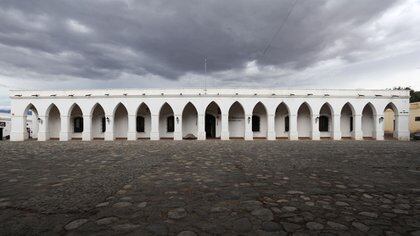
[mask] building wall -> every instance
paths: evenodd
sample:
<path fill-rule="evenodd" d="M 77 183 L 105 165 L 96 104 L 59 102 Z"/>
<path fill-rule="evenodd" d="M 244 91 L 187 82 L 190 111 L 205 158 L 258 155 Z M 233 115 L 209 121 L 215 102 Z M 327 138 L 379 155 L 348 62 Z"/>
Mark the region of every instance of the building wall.
<path fill-rule="evenodd" d="M 411 103 L 410 106 L 410 113 L 409 124 L 409 128 L 411 133 L 420 132 L 420 121 L 415 121 L 416 116 L 417 117 L 420 117 L 420 102 L 415 102 L 417 103 Z"/>
<path fill-rule="evenodd" d="M 153 139 L 174 137 L 180 139 L 189 132 L 196 133 L 199 139 L 205 138 L 204 125 L 204 119 L 209 104 L 216 104 L 216 109 L 210 108 L 207 112 L 214 113 L 217 118 L 217 135 L 224 139 L 242 137 L 249 139 L 256 137 L 264 137 L 271 139 L 278 137 L 288 137 L 294 140 L 298 137 L 308 137 L 312 139 L 318 139 L 322 137 L 330 137 L 336 139 L 349 135 L 356 140 L 363 136 L 378 139 L 383 139 L 383 112 L 387 106 L 392 105 L 397 110 L 398 123 L 396 129 L 396 134 L 399 139 L 405 139 L 409 136 L 408 125 L 408 91 L 378 90 L 287 90 L 265 89 L 210 89 L 206 91 L 198 89 L 150 90 L 115 90 L 78 90 L 56 91 L 11 91 L 12 107 L 12 136 L 14 140 L 21 140 L 25 139 L 24 126 L 27 110 L 34 110 L 40 121 L 39 125 L 38 140 L 44 140 L 57 135 L 57 124 L 61 125 L 59 134 L 60 140 L 67 140 L 73 138 L 82 138 L 89 141 L 96 136 L 103 137 L 107 140 L 112 140 L 119 137 L 126 137 L 131 140 L 144 136 Z M 136 132 L 135 118 L 141 104 L 147 105 L 148 109 L 144 134 Z M 100 132 L 100 118 L 92 110 L 100 103 L 107 119 L 105 133 Z M 317 122 L 320 115 L 329 114 L 329 132 L 319 132 Z M 81 115 L 85 120 L 83 133 L 73 133 L 73 119 Z M 254 112 L 261 116 L 261 132 L 252 132 L 252 124 L 251 117 Z M 175 118 L 175 132 L 166 132 L 166 118 L 173 114 Z M 56 105 L 61 117 L 61 122 L 52 115 L 47 114 L 52 104 Z M 290 132 L 285 132 L 284 127 L 284 120 L 285 116 L 290 116 Z M 354 117 L 354 132 L 349 131 L 350 117 Z M 352 108 L 342 111 L 346 103 Z M 183 112 L 189 102 L 190 108 Z M 281 109 L 277 109 L 280 104 L 284 104 Z M 325 109 L 325 104 L 332 109 Z M 50 131 L 46 125 L 54 129 Z M 257 103 L 262 105 L 256 108 Z"/>

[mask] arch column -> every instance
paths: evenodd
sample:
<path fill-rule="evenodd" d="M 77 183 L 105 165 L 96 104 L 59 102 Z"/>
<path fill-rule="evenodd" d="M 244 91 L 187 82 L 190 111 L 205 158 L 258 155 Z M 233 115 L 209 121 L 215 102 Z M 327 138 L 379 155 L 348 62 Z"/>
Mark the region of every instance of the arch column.
<path fill-rule="evenodd" d="M 105 115 L 106 118 L 105 119 L 106 126 L 105 137 L 104 139 L 107 141 L 113 141 L 115 137 L 114 132 L 114 119 L 113 115 Z"/>
<path fill-rule="evenodd" d="M 11 127 L 10 140 L 13 141 L 25 141 L 26 127 L 24 116 L 18 116 L 12 115 L 11 122 Z M 39 121 L 35 120 L 31 122 L 37 122 Z"/>
<path fill-rule="evenodd" d="M 275 126 L 275 114 L 267 114 L 267 140 L 274 140 L 276 139 Z"/>
<path fill-rule="evenodd" d="M 245 120 L 245 130 L 244 139 L 247 140 L 253 140 L 252 122 L 252 113 L 250 114 L 245 114 L 244 118 Z"/>
<path fill-rule="evenodd" d="M 373 138 L 376 140 L 384 140 L 384 132 L 383 128 L 384 118 L 384 114 L 382 113 L 383 114 L 378 114 L 373 116 L 374 121 L 374 125 Z"/>
<path fill-rule="evenodd" d="M 206 140 L 205 123 L 205 114 L 201 113 L 199 113 L 197 119 L 198 119 L 197 123 L 198 125 L 197 130 L 198 128 L 197 135 L 197 139 L 200 140 Z"/>
<path fill-rule="evenodd" d="M 409 121 L 409 114 L 407 113 L 403 113 L 401 114 L 397 114 L 396 117 L 396 124 L 397 126 L 395 131 L 396 133 L 396 137 L 399 140 L 409 141 L 410 140 Z"/>
<path fill-rule="evenodd" d="M 332 139 L 335 140 L 341 140 L 341 114 L 333 114 L 332 121 Z"/>
<path fill-rule="evenodd" d="M 159 114 L 151 114 L 151 127 L 150 136 L 150 140 L 158 140 L 160 139 L 159 130 Z"/>
<path fill-rule="evenodd" d="M 85 141 L 91 141 L 92 139 L 92 116 L 90 115 L 83 115 L 83 125 L 82 140 Z"/>
<path fill-rule="evenodd" d="M 182 114 L 174 114 L 174 140 L 181 140 L 183 139 L 182 134 Z"/>
<path fill-rule="evenodd" d="M 354 115 L 353 116 L 353 125 L 354 123 L 352 138 L 355 140 L 361 140 L 363 139 L 362 124 L 362 115 L 360 114 L 356 114 Z"/>
<path fill-rule="evenodd" d="M 222 113 L 221 119 L 222 125 L 221 136 L 221 140 L 229 140 L 229 123 L 228 119 L 229 115 L 228 113 Z"/>
<path fill-rule="evenodd" d="M 297 123 L 297 114 L 289 114 L 289 140 L 298 140 Z"/>
<path fill-rule="evenodd" d="M 311 139 L 314 140 L 320 140 L 319 123 L 319 114 L 316 114 L 314 113 L 311 118 L 312 127 L 311 130 Z"/>
<path fill-rule="evenodd" d="M 59 140 L 62 141 L 69 141 L 70 139 L 70 134 L 69 130 L 70 124 L 70 116 L 61 116 L 61 127 Z"/>
<path fill-rule="evenodd" d="M 136 120 L 136 118 L 138 116 L 130 114 L 129 116 L 128 114 L 128 127 L 127 140 L 132 140 L 130 141 L 137 140 Z"/>
<path fill-rule="evenodd" d="M 48 124 L 48 116 L 39 116 L 40 120 L 41 118 L 41 123 L 39 127 L 38 136 L 38 141 L 44 141 L 48 140 L 48 134 L 47 130 Z"/>

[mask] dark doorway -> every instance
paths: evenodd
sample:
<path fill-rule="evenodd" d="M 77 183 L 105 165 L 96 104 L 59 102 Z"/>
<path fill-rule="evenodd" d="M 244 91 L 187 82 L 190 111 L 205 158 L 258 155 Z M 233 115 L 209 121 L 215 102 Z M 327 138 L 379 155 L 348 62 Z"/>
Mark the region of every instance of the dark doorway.
<path fill-rule="evenodd" d="M 205 120 L 205 124 L 206 138 L 216 138 L 216 120 L 214 116 L 209 114 L 206 114 Z"/>
<path fill-rule="evenodd" d="M 4 139 L 3 138 L 3 128 L 0 128 L 0 140 Z"/>

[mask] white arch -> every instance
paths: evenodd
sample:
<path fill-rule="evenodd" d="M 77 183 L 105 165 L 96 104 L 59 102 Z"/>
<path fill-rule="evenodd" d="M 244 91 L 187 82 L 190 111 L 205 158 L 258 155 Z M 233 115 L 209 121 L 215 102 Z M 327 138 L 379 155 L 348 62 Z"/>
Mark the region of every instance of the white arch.
<path fill-rule="evenodd" d="M 253 131 L 253 137 L 256 138 L 267 138 L 268 130 L 268 113 L 267 108 L 264 103 L 263 103 L 260 101 L 255 104 L 253 109 L 252 112 L 252 121 L 255 117 L 253 116 L 258 116 L 259 118 L 260 123 L 259 124 L 259 130 L 257 131 Z M 260 107 L 263 109 L 258 109 Z"/>
<path fill-rule="evenodd" d="M 229 125 L 229 134 L 231 138 L 244 138 L 245 136 L 245 112 L 244 108 L 240 102 L 236 101 L 230 106 L 228 115 Z"/>
<path fill-rule="evenodd" d="M 171 105 L 167 102 L 166 102 L 160 107 L 159 114 L 159 133 L 160 137 L 164 139 L 168 139 L 168 138 L 172 139 L 174 138 L 175 126 L 175 121 L 176 123 L 174 111 Z M 168 118 L 172 116 L 173 118 L 173 123 L 174 127 L 173 128 L 173 132 L 169 127 Z"/>
<path fill-rule="evenodd" d="M 188 102 L 184 107 L 182 113 L 182 137 L 185 138 L 192 139 L 196 139 L 198 136 L 198 111 L 194 104 L 190 102 Z"/>
<path fill-rule="evenodd" d="M 308 102 L 304 101 L 299 107 L 297 111 L 297 125 L 298 137 L 301 138 L 310 138 L 313 130 L 312 129 L 312 120 L 313 112 L 311 107 Z M 305 110 L 308 109 L 308 111 Z"/>

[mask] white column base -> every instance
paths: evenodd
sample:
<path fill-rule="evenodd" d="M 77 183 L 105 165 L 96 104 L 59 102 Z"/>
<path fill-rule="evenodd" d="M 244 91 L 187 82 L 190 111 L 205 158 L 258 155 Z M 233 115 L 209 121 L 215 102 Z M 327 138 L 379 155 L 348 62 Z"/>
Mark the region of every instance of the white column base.
<path fill-rule="evenodd" d="M 397 134 L 396 135 L 398 140 L 405 141 L 410 141 L 410 132 L 406 131 L 397 131 Z"/>
<path fill-rule="evenodd" d="M 113 133 L 105 132 L 105 138 L 104 136 L 105 141 L 113 141 L 115 138 Z"/>
<path fill-rule="evenodd" d="M 221 134 L 221 140 L 229 140 L 229 131 L 222 131 Z"/>
<path fill-rule="evenodd" d="M 150 140 L 159 140 L 160 138 L 159 132 L 151 132 L 150 135 Z"/>
<path fill-rule="evenodd" d="M 352 134 L 352 138 L 355 140 L 363 140 L 363 134 L 360 130 L 360 132 L 355 132 Z"/>
<path fill-rule="evenodd" d="M 384 136 L 383 132 L 382 134 L 378 132 L 374 132 L 373 134 L 373 138 L 376 140 L 384 140 Z"/>
<path fill-rule="evenodd" d="M 253 132 L 251 131 L 247 131 L 249 132 L 245 132 L 244 140 L 253 140 Z"/>
<path fill-rule="evenodd" d="M 298 133 L 296 132 L 289 132 L 289 140 L 298 140 Z"/>
<path fill-rule="evenodd" d="M 25 133 L 23 132 L 11 132 L 10 135 L 10 141 L 24 141 L 25 139 Z"/>
<path fill-rule="evenodd" d="M 82 141 L 91 141 L 92 139 L 92 133 L 90 132 L 83 132 L 82 135 Z"/>
<path fill-rule="evenodd" d="M 336 131 L 332 133 L 332 139 L 335 140 L 341 140 L 341 132 L 340 131 Z"/>
<path fill-rule="evenodd" d="M 200 140 L 206 140 L 206 132 L 198 132 L 197 139 Z"/>
<path fill-rule="evenodd" d="M 267 140 L 276 140 L 276 135 L 274 131 L 269 132 L 271 131 L 267 132 Z"/>
<path fill-rule="evenodd" d="M 39 132 L 38 135 L 38 141 L 46 141 L 47 139 L 47 133 L 45 132 Z"/>
<path fill-rule="evenodd" d="M 59 139 L 61 141 L 68 141 L 70 140 L 70 136 L 69 132 L 60 132 Z"/>
<path fill-rule="evenodd" d="M 320 140 L 320 135 L 319 131 L 312 131 L 311 134 L 311 140 Z"/>
<path fill-rule="evenodd" d="M 137 133 L 135 132 L 128 132 L 127 136 L 127 140 L 133 141 L 137 140 Z"/>
<path fill-rule="evenodd" d="M 174 132 L 174 140 L 182 140 L 183 139 L 182 134 L 181 132 Z"/>

